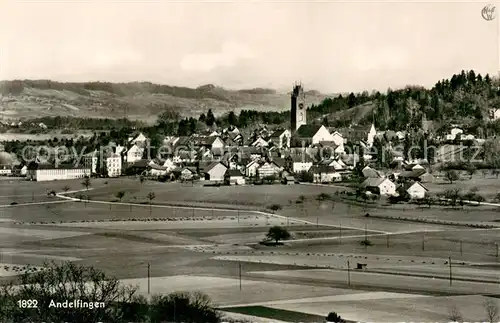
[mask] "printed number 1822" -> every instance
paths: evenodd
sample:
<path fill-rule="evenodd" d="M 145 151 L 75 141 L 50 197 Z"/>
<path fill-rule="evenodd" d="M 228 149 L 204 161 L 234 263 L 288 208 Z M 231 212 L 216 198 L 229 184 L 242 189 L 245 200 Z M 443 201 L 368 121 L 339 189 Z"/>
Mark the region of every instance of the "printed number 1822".
<path fill-rule="evenodd" d="M 38 301 L 36 300 L 20 300 L 16 303 L 18 303 L 19 308 L 37 308 L 38 306 Z"/>

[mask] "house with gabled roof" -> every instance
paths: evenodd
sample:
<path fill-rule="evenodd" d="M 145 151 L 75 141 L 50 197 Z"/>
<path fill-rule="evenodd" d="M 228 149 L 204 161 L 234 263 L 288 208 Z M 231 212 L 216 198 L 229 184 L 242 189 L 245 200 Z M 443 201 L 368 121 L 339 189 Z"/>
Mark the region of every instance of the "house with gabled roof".
<path fill-rule="evenodd" d="M 368 191 L 372 193 L 381 195 L 392 196 L 396 194 L 396 185 L 391 181 L 387 178 L 367 178 L 361 185 L 361 187 Z"/>
<path fill-rule="evenodd" d="M 287 164 L 291 166 L 289 170 L 296 174 L 297 174 L 304 171 L 309 171 L 309 170 L 313 165 L 314 161 L 312 157 L 305 153 L 301 153 L 303 154 L 292 154 L 286 157 L 285 159 Z"/>
<path fill-rule="evenodd" d="M 135 143 L 127 150 L 126 155 L 126 159 L 127 163 L 133 163 L 142 159 L 144 155 L 145 151 L 145 148 L 139 144 Z"/>
<path fill-rule="evenodd" d="M 225 177 L 225 182 L 230 185 L 243 185 L 245 184 L 245 180 L 244 176 L 239 170 L 235 169 L 229 169 L 225 171 L 224 179 Z"/>
<path fill-rule="evenodd" d="M 225 174 L 228 169 L 228 167 L 224 164 L 220 162 L 214 162 L 207 167 L 204 172 L 204 179 L 206 180 L 218 182 L 223 182 Z"/>
<path fill-rule="evenodd" d="M 260 166 L 260 160 L 256 159 L 252 159 L 245 167 L 245 175 L 248 177 L 256 177 L 257 175 L 257 171 Z"/>
<path fill-rule="evenodd" d="M 409 196 L 412 199 L 423 199 L 429 191 L 428 188 L 419 182 L 405 182 L 407 183 L 400 184 L 397 188 L 397 192 L 400 196 L 405 195 Z"/>
<path fill-rule="evenodd" d="M 381 178 L 383 177 L 381 173 L 376 170 L 368 166 L 366 166 L 362 171 L 364 177 L 367 178 Z"/>
<path fill-rule="evenodd" d="M 279 166 L 276 162 L 270 161 L 264 161 L 266 162 L 261 162 L 258 168 L 257 169 L 257 173 L 259 178 L 264 178 L 272 176 L 279 176 L 280 172 L 283 171 L 283 168 Z"/>
<path fill-rule="evenodd" d="M 251 144 L 251 146 L 256 147 L 266 147 L 270 144 L 268 142 L 261 137 L 257 137 Z"/>
<path fill-rule="evenodd" d="M 333 167 L 332 166 L 318 165 L 313 165 L 310 169 L 309 171 L 313 174 L 313 181 L 316 183 L 326 183 L 337 182 L 342 180 L 342 174 Z"/>
<path fill-rule="evenodd" d="M 269 138 L 269 141 L 276 147 L 280 149 L 290 147 L 291 132 L 289 130 L 285 129 L 281 129 L 274 131 Z"/>
<path fill-rule="evenodd" d="M 138 133 L 134 136 L 129 137 L 128 143 L 131 145 L 138 144 L 143 144 L 149 139 L 142 133 Z"/>
<path fill-rule="evenodd" d="M 300 141 L 303 141 L 312 144 L 319 144 L 320 141 L 333 141 L 333 137 L 325 126 L 321 125 L 306 124 L 300 126 L 293 135 L 296 138 Z"/>

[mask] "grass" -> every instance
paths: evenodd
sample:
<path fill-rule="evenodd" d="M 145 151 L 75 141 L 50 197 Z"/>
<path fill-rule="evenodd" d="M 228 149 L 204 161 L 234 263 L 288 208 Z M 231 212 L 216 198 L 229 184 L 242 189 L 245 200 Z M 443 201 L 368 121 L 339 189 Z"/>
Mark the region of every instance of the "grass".
<path fill-rule="evenodd" d="M 223 308 L 224 311 L 254 316 L 283 321 L 288 322 L 321 322 L 325 321 L 325 317 L 305 313 L 286 310 L 278 309 L 262 306 L 245 306 L 241 307 L 237 307 Z"/>

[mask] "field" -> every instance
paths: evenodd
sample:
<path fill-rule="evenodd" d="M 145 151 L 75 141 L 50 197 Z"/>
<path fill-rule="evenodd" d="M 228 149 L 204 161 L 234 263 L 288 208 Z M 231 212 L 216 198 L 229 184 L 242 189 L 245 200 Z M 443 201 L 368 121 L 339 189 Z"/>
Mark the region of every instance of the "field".
<path fill-rule="evenodd" d="M 1 182 L 0 233 L 1 263 L 21 267 L 28 264 L 38 266 L 45 261 L 73 261 L 95 266 L 129 284 L 137 285 L 141 293 L 147 294 L 147 265 L 151 266 L 152 293 L 199 290 L 208 294 L 229 315 L 248 318 L 252 321 L 299 321 L 322 317 L 334 310 L 347 320 L 387 322 L 419 319 L 425 321 L 446 321 L 450 306 L 460 306 L 467 320 L 485 320 L 482 304 L 486 296 L 499 293 L 498 229 L 476 229 L 459 225 L 443 225 L 377 218 L 373 215 L 398 216 L 473 222 L 498 221 L 496 210 L 491 207 L 477 207 L 464 210 L 433 208 L 368 207 L 336 201 L 319 202 L 315 199 L 320 193 L 334 194 L 339 188 L 318 186 L 288 185 L 218 187 L 203 187 L 198 184 L 160 183 L 125 178 L 93 181 L 88 192 L 78 180 L 47 183 L 23 182 Z M 273 225 L 285 226 L 292 235 L 283 245 L 261 245 L 269 229 Z M 52 189 L 60 193 L 65 186 L 91 196 L 88 202 L 47 195 Z M 283 208 L 274 214 L 266 208 L 271 204 L 280 204 Z M 10 279 L 14 271 L 1 269 L 2 280 Z M 118 191 L 127 192 L 120 202 L 115 196 Z M 155 197 L 151 202 L 145 198 L 148 192 L 155 192 Z M 17 195 L 19 205 L 9 205 Z M 301 194 L 306 200 L 302 203 L 296 202 Z M 70 193 L 66 195 L 75 198 L 80 192 Z M 450 286 L 450 260 L 453 280 Z M 469 296 L 471 304 L 464 303 Z"/>

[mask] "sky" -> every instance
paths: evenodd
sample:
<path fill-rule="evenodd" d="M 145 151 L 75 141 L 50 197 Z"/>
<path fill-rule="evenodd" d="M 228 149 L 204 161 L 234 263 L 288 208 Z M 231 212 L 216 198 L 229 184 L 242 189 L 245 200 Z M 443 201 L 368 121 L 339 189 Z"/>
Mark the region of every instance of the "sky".
<path fill-rule="evenodd" d="M 169 1 L 79 1 L 75 0 L 55 1 L 0 0 L 0 79 L 48 79 L 71 82 L 86 81 L 107 81 L 114 82 L 147 81 L 170 85 L 194 87 L 205 84 L 214 84 L 228 88 L 243 88 L 266 87 L 278 89 L 290 89 L 295 81 L 301 81 L 305 88 L 330 93 L 395 89 L 409 84 L 431 86 L 439 79 L 448 78 L 464 69 L 497 75 L 500 69 L 498 19 L 489 22 L 481 17 L 481 10 L 488 2 L 453 2 L 367 1 L 359 2 L 321 1 Z"/>

